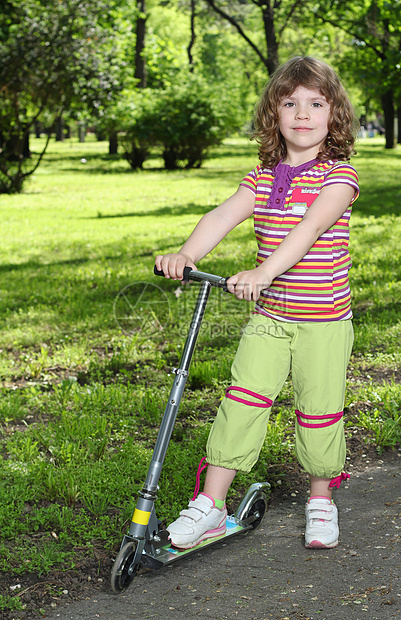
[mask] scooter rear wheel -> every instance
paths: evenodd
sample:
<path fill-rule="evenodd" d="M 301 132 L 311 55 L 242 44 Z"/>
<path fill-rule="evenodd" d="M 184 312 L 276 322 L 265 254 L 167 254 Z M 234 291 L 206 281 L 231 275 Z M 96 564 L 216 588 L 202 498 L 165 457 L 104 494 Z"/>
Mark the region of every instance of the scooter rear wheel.
<path fill-rule="evenodd" d="M 256 530 L 259 526 L 267 510 L 267 497 L 263 491 L 259 491 L 252 502 L 245 514 L 241 515 L 241 519 L 248 519 L 251 517 L 255 517 L 251 524 L 252 529 Z"/>
<path fill-rule="evenodd" d="M 128 587 L 134 578 L 138 568 L 138 564 L 130 569 L 132 563 L 134 559 L 137 547 L 137 541 L 131 541 L 124 545 L 117 555 L 111 573 L 111 587 L 114 593 L 118 593 Z"/>

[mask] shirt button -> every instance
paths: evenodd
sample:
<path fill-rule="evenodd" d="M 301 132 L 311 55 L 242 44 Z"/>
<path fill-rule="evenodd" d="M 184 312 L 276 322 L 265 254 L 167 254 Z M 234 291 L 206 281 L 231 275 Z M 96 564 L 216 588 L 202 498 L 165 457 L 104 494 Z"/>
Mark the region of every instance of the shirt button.
<path fill-rule="evenodd" d="M 282 187 L 278 189 L 278 192 L 281 193 L 283 192 L 283 188 Z"/>
<path fill-rule="evenodd" d="M 278 204 L 281 202 L 279 198 L 278 197 L 275 201 L 277 205 Z"/>

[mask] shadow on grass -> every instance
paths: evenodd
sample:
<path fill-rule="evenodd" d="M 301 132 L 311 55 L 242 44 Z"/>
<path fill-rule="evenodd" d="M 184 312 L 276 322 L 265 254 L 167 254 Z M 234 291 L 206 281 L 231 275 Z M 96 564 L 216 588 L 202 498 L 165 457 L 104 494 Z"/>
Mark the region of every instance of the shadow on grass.
<path fill-rule="evenodd" d="M 171 174 L 191 171 L 183 166 L 175 170 L 167 170 L 161 165 L 151 165 L 153 161 L 160 161 L 162 156 L 161 153 L 154 153 L 147 160 L 143 169 L 133 170 L 125 159 L 121 153 L 116 155 L 100 154 L 94 154 L 88 153 L 87 155 L 77 154 L 71 154 L 61 155 L 49 154 L 45 156 L 46 161 L 60 165 L 60 172 L 95 174 L 111 174 L 153 172 Z M 257 155 L 256 148 L 251 145 L 234 145 L 221 148 L 216 148 L 206 157 L 204 161 L 220 160 L 226 158 L 241 157 L 245 158 L 255 156 L 255 166 L 257 162 Z M 206 168 L 208 175 L 213 175 L 213 171 Z M 201 168 L 194 168 L 198 172 L 205 169 Z M 114 164 L 107 169 L 107 164 Z M 64 163 L 68 164 L 65 166 L 61 165 Z M 82 159 L 87 160 L 82 163 Z"/>
<path fill-rule="evenodd" d="M 186 205 L 177 205 L 162 207 L 157 209 L 153 209 L 148 212 L 141 211 L 124 213 L 105 214 L 104 216 L 100 211 L 97 216 L 93 216 L 83 219 L 109 219 L 131 217 L 138 217 L 171 216 L 179 216 L 191 214 L 202 216 L 214 207 L 210 205 L 200 205 L 193 203 L 189 203 Z"/>
<path fill-rule="evenodd" d="M 385 188 L 369 191 L 368 196 L 362 196 L 358 199 L 353 208 L 353 212 L 361 216 L 372 216 L 376 218 L 390 215 L 401 216 L 401 195 L 399 183 L 394 183 L 394 185 L 389 187 L 388 183 Z"/>
<path fill-rule="evenodd" d="M 44 262 L 36 261 L 29 261 L 21 263 L 16 263 L 0 264 L 0 272 L 21 271 L 32 269 L 35 273 L 37 270 L 50 269 L 55 267 L 84 265 L 90 263 L 96 263 L 99 261 L 99 257 L 84 257 L 80 258 L 60 260 L 56 261 L 48 261 Z M 126 260 L 126 256 L 122 255 L 109 255 L 101 253 L 101 261 L 110 261 L 123 262 Z M 134 257 L 141 258 L 152 257 L 155 252 L 148 250 L 141 252 L 136 252 Z"/>
<path fill-rule="evenodd" d="M 225 175 L 229 175 L 239 183 L 242 179 L 241 173 L 237 167 L 231 167 L 214 169 L 210 168 L 198 168 L 188 169 L 184 167 L 173 170 L 168 170 L 160 166 L 146 167 L 142 169 L 134 170 L 128 166 L 123 167 L 123 160 L 121 160 L 121 165 L 108 168 L 91 166 L 90 159 L 88 159 L 86 165 L 68 166 L 60 168 L 59 172 L 78 173 L 83 173 L 91 175 L 101 175 L 124 174 L 132 175 L 133 179 L 137 175 L 148 173 L 161 174 L 166 176 L 187 174 L 191 176 L 195 174 L 197 178 L 214 179 L 222 178 Z M 255 167 L 258 161 L 255 160 Z M 99 159 L 94 157 L 93 160 Z"/>
<path fill-rule="evenodd" d="M 354 322 L 356 325 L 360 324 L 364 325 L 367 323 L 373 323 L 379 325 L 385 325 L 389 326 L 398 324 L 401 319 L 401 302 L 390 302 L 379 306 L 370 306 L 365 309 L 363 303 L 355 305 L 353 309 L 354 318 Z"/>
<path fill-rule="evenodd" d="M 390 149 L 385 149 L 385 145 L 384 140 L 381 142 L 367 144 L 360 140 L 356 145 L 356 149 L 357 155 L 355 156 L 357 161 L 358 157 L 366 158 L 370 156 L 374 157 L 381 156 L 391 158 L 393 158 L 395 154 L 399 154 L 396 150 Z M 362 152 L 357 148 L 362 145 Z"/>
<path fill-rule="evenodd" d="M 401 195 L 399 183 L 395 182 L 391 187 L 387 184 L 385 188 L 379 188 L 375 191 L 369 191 L 369 195 L 364 197 L 360 197 L 353 208 L 354 213 L 360 216 L 371 216 L 378 218 L 388 215 L 401 216 Z M 215 206 L 210 204 L 205 205 L 193 203 L 179 205 L 165 206 L 147 211 L 141 211 L 107 214 L 103 214 L 100 210 L 98 215 L 84 218 L 90 220 L 141 217 L 174 216 L 177 217 L 190 214 L 202 216 L 217 205 L 217 201 Z M 204 176 L 210 178 L 214 177 L 213 173 L 207 172 Z M 358 223 L 354 223 L 354 228 L 358 227 Z M 221 173 L 215 176 L 221 177 Z"/>
<path fill-rule="evenodd" d="M 39 269 L 50 268 L 54 266 L 71 265 L 81 265 L 94 260 L 90 258 L 78 258 L 76 259 L 69 259 L 61 261 L 48 262 L 30 261 L 20 263 L 16 263 L 0 264 L 0 272 L 19 271 L 30 269 L 37 270 Z"/>
<path fill-rule="evenodd" d="M 59 155 L 52 155 L 46 156 L 46 162 L 51 165 L 54 164 L 58 166 L 58 173 L 64 172 L 82 174 L 117 174 L 134 172 L 124 158 L 119 155 L 108 155 L 88 154 L 83 157 L 81 154 Z M 105 167 L 109 164 L 109 168 Z M 84 158 L 85 162 L 82 161 Z"/>

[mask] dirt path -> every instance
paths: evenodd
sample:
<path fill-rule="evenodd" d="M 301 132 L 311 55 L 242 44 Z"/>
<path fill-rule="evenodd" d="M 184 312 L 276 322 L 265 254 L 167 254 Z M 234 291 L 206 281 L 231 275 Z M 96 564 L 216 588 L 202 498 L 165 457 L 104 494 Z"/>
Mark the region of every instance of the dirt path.
<path fill-rule="evenodd" d="M 303 547 L 304 509 L 305 496 L 297 495 L 288 499 L 273 501 L 259 530 L 207 550 L 160 571 L 139 574 L 125 592 L 117 596 L 107 591 L 97 593 L 91 598 L 55 609 L 45 617 L 51 620 L 119 620 L 155 618 L 166 620 L 191 620 L 197 617 L 212 620 L 385 620 L 401 617 L 401 450 L 384 454 L 382 459 L 355 472 L 346 488 L 337 493 L 336 502 L 339 508 L 341 533 L 340 546 L 335 550 L 313 551 Z"/>

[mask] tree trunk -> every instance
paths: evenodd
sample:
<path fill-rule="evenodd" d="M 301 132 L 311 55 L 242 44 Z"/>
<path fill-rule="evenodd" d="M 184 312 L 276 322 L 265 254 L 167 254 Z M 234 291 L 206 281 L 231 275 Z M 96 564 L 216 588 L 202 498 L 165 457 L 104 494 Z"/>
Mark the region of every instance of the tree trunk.
<path fill-rule="evenodd" d="M 30 144 L 30 136 L 29 129 L 25 129 L 22 140 L 22 155 L 24 159 L 30 159 L 31 157 Z"/>
<path fill-rule="evenodd" d="M 192 53 L 192 49 L 194 45 L 196 39 L 195 24 L 195 16 L 196 0 L 191 0 L 191 8 L 190 29 L 191 35 L 189 44 L 187 50 L 189 63 L 190 67 L 190 71 L 193 72 L 194 70 L 194 61 Z"/>
<path fill-rule="evenodd" d="M 84 124 L 82 123 L 78 123 L 78 135 L 80 144 L 85 142 L 86 132 L 86 128 Z"/>
<path fill-rule="evenodd" d="M 116 155 L 118 152 L 118 135 L 116 131 L 112 131 L 109 135 L 109 155 Z"/>
<path fill-rule="evenodd" d="M 146 8 L 146 4 L 145 0 L 137 0 L 137 7 L 140 13 L 137 19 L 136 28 L 136 38 L 135 61 L 135 70 L 134 77 L 139 80 L 137 84 L 137 88 L 145 88 L 147 83 L 146 76 L 146 64 L 144 56 L 146 25 L 147 16 L 145 14 Z"/>
<path fill-rule="evenodd" d="M 58 117 L 56 121 L 56 141 L 64 141 L 63 121 L 62 117 Z"/>
<path fill-rule="evenodd" d="M 275 30 L 274 15 L 274 8 L 271 4 L 271 0 L 267 0 L 262 6 L 262 11 L 267 51 L 267 63 L 266 63 L 269 75 L 271 76 L 278 67 L 279 65 L 278 48 L 278 44 Z"/>
<path fill-rule="evenodd" d="M 400 144 L 401 144 L 401 104 L 399 104 L 397 108 L 397 143 Z"/>
<path fill-rule="evenodd" d="M 394 123 L 395 117 L 394 105 L 393 96 L 393 91 L 389 88 L 382 96 L 382 104 L 384 116 L 385 130 L 385 149 L 391 149 L 395 147 Z"/>

